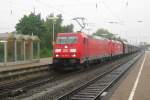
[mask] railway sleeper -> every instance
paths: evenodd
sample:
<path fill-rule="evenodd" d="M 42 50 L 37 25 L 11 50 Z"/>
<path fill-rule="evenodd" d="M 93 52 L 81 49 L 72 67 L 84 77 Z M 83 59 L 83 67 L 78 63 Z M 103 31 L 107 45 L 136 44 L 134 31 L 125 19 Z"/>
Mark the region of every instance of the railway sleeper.
<path fill-rule="evenodd" d="M 88 95 L 84 96 L 86 95 L 76 95 L 72 97 L 71 96 L 71 100 L 91 100 L 96 96 Z"/>

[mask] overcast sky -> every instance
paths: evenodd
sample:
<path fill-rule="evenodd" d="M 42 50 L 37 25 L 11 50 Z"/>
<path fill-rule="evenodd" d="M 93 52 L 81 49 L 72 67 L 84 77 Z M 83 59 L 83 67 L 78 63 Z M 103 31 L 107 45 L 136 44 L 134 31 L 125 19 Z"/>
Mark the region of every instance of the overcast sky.
<path fill-rule="evenodd" d="M 141 41 L 145 41 L 150 43 L 150 36 L 149 32 L 150 22 L 150 0 L 1 0 L 0 3 L 0 33 L 13 31 L 16 24 L 23 15 L 28 15 L 31 11 L 32 13 L 34 8 L 35 8 L 35 12 L 36 14 L 41 13 L 42 18 L 45 19 L 50 13 L 54 13 L 56 15 L 61 13 L 63 16 L 64 20 L 64 24 L 68 24 L 73 23 L 75 26 L 76 31 L 78 29 L 78 25 L 72 20 L 72 18 L 77 17 L 84 17 L 87 19 L 86 22 L 91 23 L 87 28 L 88 28 L 92 29 L 88 32 L 90 33 L 94 32 L 97 28 L 104 28 L 115 34 L 117 34 L 131 42 L 134 43 Z M 111 24 L 108 22 L 117 22 L 117 24 Z M 139 21 L 144 21 L 142 22 L 137 22 Z"/>

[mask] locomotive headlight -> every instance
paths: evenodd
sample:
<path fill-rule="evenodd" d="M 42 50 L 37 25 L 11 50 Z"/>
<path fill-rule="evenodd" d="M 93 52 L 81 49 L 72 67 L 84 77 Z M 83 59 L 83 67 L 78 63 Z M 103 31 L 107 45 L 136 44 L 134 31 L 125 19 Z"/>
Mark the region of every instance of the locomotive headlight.
<path fill-rule="evenodd" d="M 60 50 L 62 49 L 55 49 L 55 53 L 56 51 L 57 53 L 62 51 Z"/>
<path fill-rule="evenodd" d="M 59 55 L 57 54 L 54 56 L 59 57 Z"/>
<path fill-rule="evenodd" d="M 74 49 L 70 49 L 70 52 L 76 52 L 78 50 Z"/>
<path fill-rule="evenodd" d="M 74 54 L 71 56 L 76 57 L 76 55 Z"/>

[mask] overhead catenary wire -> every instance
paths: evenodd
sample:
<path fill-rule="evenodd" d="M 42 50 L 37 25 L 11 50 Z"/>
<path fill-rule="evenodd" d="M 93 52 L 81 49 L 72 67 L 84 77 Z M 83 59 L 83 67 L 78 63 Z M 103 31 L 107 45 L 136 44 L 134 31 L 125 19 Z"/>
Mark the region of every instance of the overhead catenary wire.
<path fill-rule="evenodd" d="M 36 10 L 36 6 L 38 8 L 38 6 L 36 4 L 39 4 L 50 9 L 54 9 L 56 12 L 59 12 L 64 14 L 68 16 L 72 16 L 72 14 L 69 13 L 69 12 L 65 12 L 63 9 L 59 9 L 59 8 L 43 1 L 40 0 L 33 0 L 33 11 L 35 13 Z M 109 11 L 111 13 L 112 17 L 114 17 L 117 18 L 119 20 L 119 24 L 121 24 L 122 21 L 120 20 L 120 18 L 112 13 L 111 9 L 109 8 L 109 6 L 102 0 L 102 2 L 101 3 L 103 3 L 103 4 Z M 97 1 L 95 6 L 97 11 L 99 9 L 99 5 Z M 72 20 L 71 18 L 68 18 L 68 17 L 64 17 L 67 18 L 68 20 Z M 11 15 L 12 13 L 15 13 L 11 10 Z M 15 6 L 11 4 L 11 6 Z M 35 3 L 37 3 L 35 4 Z M 11 1 L 11 0 L 10 0 Z M 16 5 L 15 5 L 16 6 Z M 81 17 L 81 16 L 80 16 Z"/>
<path fill-rule="evenodd" d="M 69 14 L 67 11 L 67 13 L 64 11 L 55 7 L 51 5 L 41 1 L 42 0 L 36 0 L 36 4 L 37 3 L 39 2 L 41 6 L 42 4 L 45 8 L 45 6 L 48 8 L 53 9 L 61 13 L 63 13 L 70 16 L 73 14 Z"/>
<path fill-rule="evenodd" d="M 43 6 L 50 9 L 53 9 L 56 10 L 52 12 L 53 14 L 57 12 L 59 12 L 59 14 L 64 14 L 68 16 L 72 16 L 73 15 L 68 12 L 65 12 L 65 11 L 54 6 L 48 3 L 46 3 L 40 0 L 35 0 L 36 3 L 41 5 L 42 6 Z M 69 18 L 70 17 L 65 17 L 65 19 L 69 20 L 67 21 L 72 21 L 73 16 L 71 19 L 71 17 Z"/>
<path fill-rule="evenodd" d="M 81 31 L 86 27 L 85 18 L 83 17 L 76 17 L 72 19 L 75 20 L 81 28 L 80 31 Z"/>
<path fill-rule="evenodd" d="M 112 16 L 113 17 L 117 19 L 118 20 L 119 20 L 118 24 L 122 25 L 123 23 L 123 21 L 111 11 L 110 7 L 105 3 L 107 2 L 105 2 L 102 0 L 101 1 L 105 7 L 105 9 L 106 7 Z"/>
<path fill-rule="evenodd" d="M 12 0 L 9 0 L 10 8 L 10 15 L 14 14 L 13 13 L 12 7 L 13 3 L 12 5 Z"/>
<path fill-rule="evenodd" d="M 73 21 L 71 20 L 76 20 L 77 24 L 81 27 L 80 31 L 85 30 L 85 27 L 89 25 L 85 22 L 86 17 L 85 19 L 85 17 L 78 16 L 80 17 L 75 17 L 72 19 L 73 18 L 68 18 L 66 19 Z M 63 11 L 63 14 L 70 16 L 71 16 L 73 15 L 69 13 L 59 9 L 49 4 L 47 4 L 39 0 L 35 0 L 44 6 L 46 6 L 48 8 L 52 8 L 56 10 L 57 11 L 62 13 Z M 80 20 L 80 21 L 79 22 L 79 20 Z"/>

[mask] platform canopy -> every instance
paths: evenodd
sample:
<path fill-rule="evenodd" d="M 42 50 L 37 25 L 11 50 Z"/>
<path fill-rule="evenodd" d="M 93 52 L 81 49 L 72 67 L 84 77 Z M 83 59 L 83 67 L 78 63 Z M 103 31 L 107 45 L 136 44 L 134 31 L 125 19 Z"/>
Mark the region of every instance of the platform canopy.
<path fill-rule="evenodd" d="M 4 64 L 7 65 L 11 63 L 23 63 L 32 62 L 36 60 L 39 60 L 40 56 L 40 38 L 39 40 L 38 36 L 34 36 L 18 34 L 10 33 L 0 33 L 0 57 L 1 55 L 0 61 L 0 65 Z"/>
<path fill-rule="evenodd" d="M 39 41 L 41 40 L 37 37 L 39 36 L 35 36 L 25 35 L 20 34 L 6 33 L 0 33 L 0 40 L 3 41 L 7 41 L 11 39 L 20 40 L 30 40 L 35 41 Z"/>

